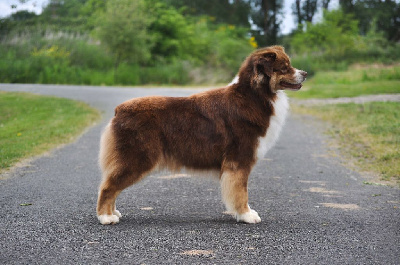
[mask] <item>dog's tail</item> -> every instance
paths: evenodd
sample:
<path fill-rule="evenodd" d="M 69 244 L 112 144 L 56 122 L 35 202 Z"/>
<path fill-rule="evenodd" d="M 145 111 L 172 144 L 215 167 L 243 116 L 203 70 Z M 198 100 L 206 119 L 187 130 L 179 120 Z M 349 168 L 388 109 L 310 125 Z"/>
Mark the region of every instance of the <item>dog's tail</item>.
<path fill-rule="evenodd" d="M 103 173 L 103 175 L 107 175 L 116 169 L 116 157 L 115 138 L 112 130 L 112 126 L 111 121 L 105 128 L 102 134 L 100 142 L 99 163 L 101 169 Z"/>

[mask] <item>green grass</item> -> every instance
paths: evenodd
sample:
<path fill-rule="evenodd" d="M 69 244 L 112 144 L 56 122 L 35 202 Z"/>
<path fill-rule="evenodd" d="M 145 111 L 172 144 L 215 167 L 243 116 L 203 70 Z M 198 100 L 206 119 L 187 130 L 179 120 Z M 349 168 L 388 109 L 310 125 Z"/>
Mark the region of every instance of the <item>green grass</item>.
<path fill-rule="evenodd" d="M 306 81 L 302 90 L 294 93 L 289 93 L 291 97 L 302 99 L 309 98 L 327 98 L 350 97 L 354 97 L 362 95 L 366 95 L 390 93 L 400 93 L 400 65 L 394 65 L 396 66 L 386 67 L 381 66 L 366 68 L 362 67 L 361 69 L 353 67 L 346 71 L 342 72 L 335 72 L 331 71 L 327 72 L 317 72 L 315 76 Z"/>
<path fill-rule="evenodd" d="M 60 98 L 40 96 L 26 93 L 12 93 L 0 92 L 0 172 L 11 167 L 16 163 L 22 159 L 41 154 L 60 144 L 69 142 L 82 132 L 82 130 L 97 120 L 100 116 L 98 111 L 83 103 Z"/>
<path fill-rule="evenodd" d="M 385 180 L 394 180 L 400 183 L 400 103 L 396 102 L 375 102 L 364 104 L 345 104 L 307 107 L 299 107 L 295 110 L 304 114 L 310 114 L 318 117 L 331 123 L 333 128 L 329 131 L 338 139 L 342 153 L 349 158 L 355 159 L 357 165 L 364 170 L 377 173 Z"/>

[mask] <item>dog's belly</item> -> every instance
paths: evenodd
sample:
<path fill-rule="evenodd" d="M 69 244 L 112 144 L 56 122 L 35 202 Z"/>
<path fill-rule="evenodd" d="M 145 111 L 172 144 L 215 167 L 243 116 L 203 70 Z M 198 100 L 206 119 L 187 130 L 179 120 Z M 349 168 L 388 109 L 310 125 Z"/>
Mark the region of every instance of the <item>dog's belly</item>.
<path fill-rule="evenodd" d="M 260 159 L 264 158 L 269 149 L 273 146 L 278 138 L 285 121 L 289 108 L 289 104 L 288 99 L 284 91 L 277 91 L 277 98 L 273 104 L 274 110 L 274 115 L 270 117 L 270 121 L 269 126 L 266 133 L 264 137 L 259 137 L 259 142 L 257 150 L 257 158 Z"/>

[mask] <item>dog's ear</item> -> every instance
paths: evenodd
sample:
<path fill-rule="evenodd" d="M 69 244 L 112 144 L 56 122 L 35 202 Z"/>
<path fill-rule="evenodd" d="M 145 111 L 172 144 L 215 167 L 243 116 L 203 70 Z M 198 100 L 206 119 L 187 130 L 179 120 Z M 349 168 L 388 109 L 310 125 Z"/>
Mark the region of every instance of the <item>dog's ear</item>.
<path fill-rule="evenodd" d="M 265 85 L 269 82 L 267 77 L 271 77 L 273 74 L 273 65 L 278 55 L 274 52 L 270 51 L 268 52 L 261 53 L 259 54 L 255 54 L 253 58 L 253 71 L 252 75 L 251 82 L 252 87 L 256 88 L 260 88 L 265 87 Z"/>
<path fill-rule="evenodd" d="M 254 64 L 254 75 L 259 76 L 260 74 L 269 76 L 270 78 L 273 73 L 273 64 L 276 60 L 277 56 L 276 52 L 269 52 L 258 55 L 255 59 Z"/>

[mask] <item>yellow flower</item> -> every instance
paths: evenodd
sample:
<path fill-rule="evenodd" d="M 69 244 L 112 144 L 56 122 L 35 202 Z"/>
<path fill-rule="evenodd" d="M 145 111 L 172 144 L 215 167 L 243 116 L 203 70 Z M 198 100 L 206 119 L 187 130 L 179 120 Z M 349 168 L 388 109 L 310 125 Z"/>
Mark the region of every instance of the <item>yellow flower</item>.
<path fill-rule="evenodd" d="M 64 58 L 69 57 L 70 53 L 63 48 L 61 48 L 55 45 L 54 45 L 47 49 L 45 48 L 43 48 L 39 50 L 35 47 L 32 53 L 31 52 L 32 56 L 42 56 L 56 58 Z"/>
<path fill-rule="evenodd" d="M 254 48 L 256 49 L 258 46 L 257 42 L 256 41 L 254 36 L 252 36 L 249 40 L 250 45 Z"/>

